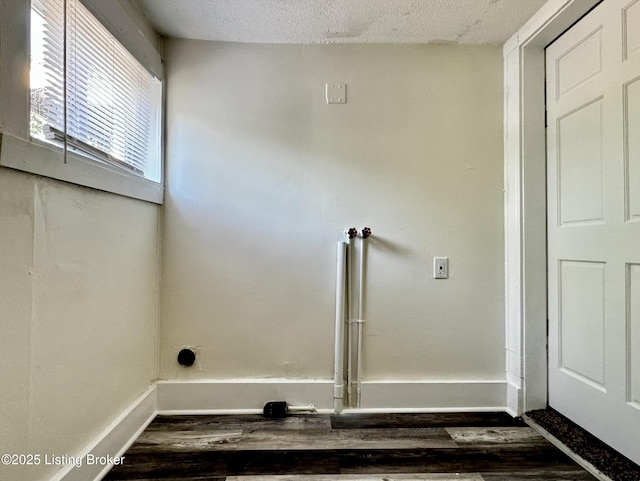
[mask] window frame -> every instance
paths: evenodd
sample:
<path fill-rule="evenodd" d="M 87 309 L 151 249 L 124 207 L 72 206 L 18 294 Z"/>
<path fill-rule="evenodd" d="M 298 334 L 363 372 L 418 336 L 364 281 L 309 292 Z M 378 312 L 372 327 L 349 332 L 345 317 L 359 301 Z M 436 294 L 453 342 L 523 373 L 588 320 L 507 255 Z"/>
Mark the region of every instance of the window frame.
<path fill-rule="evenodd" d="M 80 0 L 83 4 L 141 64 L 162 81 L 162 89 L 160 129 L 160 182 L 154 182 L 121 168 L 98 161 L 68 149 L 65 163 L 62 149 L 52 144 L 31 138 L 29 125 L 31 96 L 29 83 L 31 0 L 18 0 L 3 3 L 0 18 L 0 30 L 4 31 L 0 44 L 0 166 L 19 170 L 91 188 L 162 205 L 164 198 L 164 107 L 165 90 L 160 38 L 136 8 L 127 0 L 118 0 L 107 2 L 97 0 Z"/>

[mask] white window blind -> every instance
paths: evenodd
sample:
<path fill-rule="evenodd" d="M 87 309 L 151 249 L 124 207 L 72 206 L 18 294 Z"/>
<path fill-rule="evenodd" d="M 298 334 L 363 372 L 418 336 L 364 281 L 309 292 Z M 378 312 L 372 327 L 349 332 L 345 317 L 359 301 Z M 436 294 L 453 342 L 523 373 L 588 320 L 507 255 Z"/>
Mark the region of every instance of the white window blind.
<path fill-rule="evenodd" d="M 161 82 L 145 69 L 78 0 L 36 0 L 32 0 L 31 25 L 31 136 L 59 143 L 66 141 L 68 148 L 80 151 L 98 160 L 121 167 L 156 182 L 160 181 L 161 163 L 160 146 Z M 64 40 L 65 30 L 65 1 L 66 5 L 66 50 Z"/>

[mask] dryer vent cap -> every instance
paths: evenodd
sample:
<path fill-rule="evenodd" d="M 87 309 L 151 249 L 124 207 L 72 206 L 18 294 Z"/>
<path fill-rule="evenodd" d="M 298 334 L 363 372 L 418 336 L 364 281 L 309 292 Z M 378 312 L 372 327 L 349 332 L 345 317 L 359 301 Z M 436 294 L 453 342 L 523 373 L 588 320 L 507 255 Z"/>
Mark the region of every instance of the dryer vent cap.
<path fill-rule="evenodd" d="M 178 353 L 177 360 L 179 364 L 186 367 L 191 367 L 194 363 L 196 358 L 196 354 L 193 350 L 188 348 L 184 348 Z"/>

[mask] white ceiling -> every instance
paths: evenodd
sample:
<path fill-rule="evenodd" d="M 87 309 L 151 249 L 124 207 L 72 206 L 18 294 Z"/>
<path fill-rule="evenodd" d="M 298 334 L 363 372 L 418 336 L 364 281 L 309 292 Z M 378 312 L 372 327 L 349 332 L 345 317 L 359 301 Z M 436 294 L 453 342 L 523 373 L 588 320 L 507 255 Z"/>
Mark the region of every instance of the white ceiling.
<path fill-rule="evenodd" d="M 502 44 L 547 0 L 134 0 L 158 31 L 165 36 L 228 42 L 321 44 L 326 43 L 431 43 Z"/>

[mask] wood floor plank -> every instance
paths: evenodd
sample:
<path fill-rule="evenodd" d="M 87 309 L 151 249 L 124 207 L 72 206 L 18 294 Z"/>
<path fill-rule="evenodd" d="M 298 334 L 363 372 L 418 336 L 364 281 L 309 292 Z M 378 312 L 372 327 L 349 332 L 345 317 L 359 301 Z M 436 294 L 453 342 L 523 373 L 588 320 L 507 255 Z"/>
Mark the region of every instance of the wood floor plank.
<path fill-rule="evenodd" d="M 493 473 L 526 473 L 533 472 L 550 473 L 556 471 L 581 471 L 580 467 L 551 444 L 547 446 L 502 446 L 493 448 L 471 447 L 463 449 L 411 450 L 388 450 L 359 452 L 355 451 L 347 452 L 339 459 L 342 473 L 398 472 L 403 473 L 418 472 Z"/>
<path fill-rule="evenodd" d="M 179 451 L 209 451 L 213 450 L 228 451 L 244 450 L 248 451 L 263 450 L 291 450 L 372 449 L 451 448 L 458 446 L 444 428 L 423 428 L 421 429 L 359 429 L 323 431 L 319 430 L 283 430 L 279 431 L 261 430 L 253 430 L 245 433 L 241 430 L 229 431 L 216 430 L 212 431 L 197 430 L 191 431 L 145 431 L 136 441 L 130 449 L 130 453 L 157 453 Z"/>
<path fill-rule="evenodd" d="M 341 474 L 338 458 L 331 452 L 319 451 L 209 451 L 207 452 L 179 452 L 156 454 L 126 454 L 124 464 L 115 467 L 104 479 L 109 480 L 166 479 L 183 476 L 187 473 L 192 476 L 219 476 L 277 474 Z"/>
<path fill-rule="evenodd" d="M 481 412 L 477 413 L 417 413 L 373 414 L 343 414 L 331 416 L 331 424 L 333 429 L 398 428 L 443 427 L 490 427 L 527 426 L 522 420 L 515 419 L 503 412 Z"/>
<path fill-rule="evenodd" d="M 320 415 L 300 414 L 288 416 L 284 418 L 267 418 L 261 415 L 158 415 L 148 427 L 146 431 L 157 431 L 220 430 L 237 430 L 249 428 L 275 430 L 331 430 L 331 418 L 327 415 Z"/>
<path fill-rule="evenodd" d="M 191 476 L 219 476 L 277 474 L 339 474 L 414 473 L 527 473 L 580 472 L 581 468 L 551 444 L 549 447 L 503 447 L 490 449 L 478 448 L 383 450 L 301 450 L 172 452 L 158 454 L 126 454 L 126 463 L 115 468 L 106 479 L 136 479 L 138 473 L 157 478 L 184 475 L 186 468 Z"/>
<path fill-rule="evenodd" d="M 469 428 L 449 427 L 445 429 L 458 445 L 463 446 L 472 445 L 477 447 L 482 446 L 488 447 L 498 445 L 512 445 L 517 444 L 530 446 L 541 445 L 547 445 L 548 441 L 533 429 L 528 427 L 513 427 Z"/>
<path fill-rule="evenodd" d="M 238 450 L 241 443 L 246 442 L 246 438 L 243 434 L 243 430 L 214 430 L 210 431 L 200 430 L 193 430 L 189 431 L 144 431 L 131 447 L 128 452 L 132 454 L 146 453 L 147 454 L 158 454 L 170 452 L 186 452 L 209 451 L 217 450 L 222 451 Z"/>
<path fill-rule="evenodd" d="M 483 481 L 483 478 L 478 474 L 444 474 L 440 473 L 426 474 L 414 473 L 416 474 L 380 474 L 358 475 L 277 475 L 255 476 L 232 476 L 227 478 L 227 481 Z"/>
<path fill-rule="evenodd" d="M 568 472 L 557 471 L 544 473 L 520 473 L 516 474 L 512 473 L 498 473 L 494 474 L 490 473 L 484 473 L 482 477 L 484 481 L 597 481 L 597 478 L 585 471 L 577 471 L 573 470 Z"/>
<path fill-rule="evenodd" d="M 203 477 L 200 476 L 196 477 L 180 477 L 164 478 L 166 477 L 160 478 L 136 478 L 136 481 L 226 481 L 227 477 L 217 477 L 205 476 Z"/>

